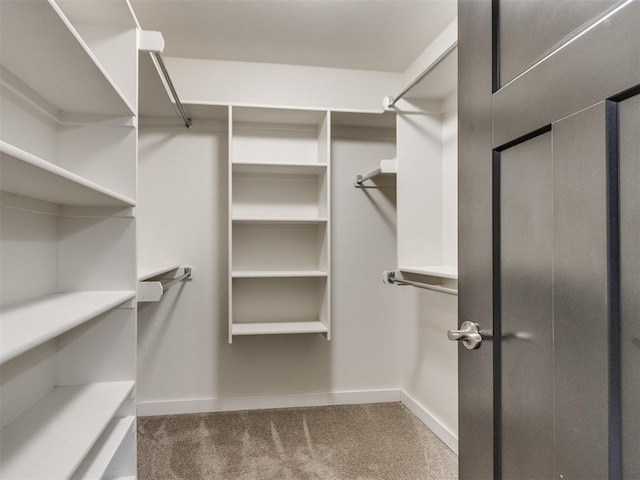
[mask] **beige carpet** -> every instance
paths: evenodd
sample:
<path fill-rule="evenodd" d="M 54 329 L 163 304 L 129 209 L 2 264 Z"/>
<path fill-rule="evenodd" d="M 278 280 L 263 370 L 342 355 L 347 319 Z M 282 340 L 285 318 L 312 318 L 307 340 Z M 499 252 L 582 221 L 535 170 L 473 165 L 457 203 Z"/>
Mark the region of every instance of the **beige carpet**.
<path fill-rule="evenodd" d="M 376 404 L 268 410 L 147 417 L 138 418 L 138 480 L 184 479 L 255 480 L 439 480 L 457 479 L 457 457 L 401 403 Z"/>

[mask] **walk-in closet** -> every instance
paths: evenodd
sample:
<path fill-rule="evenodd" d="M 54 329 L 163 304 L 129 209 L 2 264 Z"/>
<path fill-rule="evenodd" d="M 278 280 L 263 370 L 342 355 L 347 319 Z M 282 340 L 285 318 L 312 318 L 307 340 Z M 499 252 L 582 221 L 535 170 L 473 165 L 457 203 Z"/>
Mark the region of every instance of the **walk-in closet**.
<path fill-rule="evenodd" d="M 574 16 L 568 2 L 456 0 L 251 0 L 0 0 L 0 479 L 211 480 L 434 480 L 484 478 L 584 478 L 585 469 L 560 453 L 569 444 L 594 472 L 605 463 L 611 478 L 635 478 L 634 448 L 637 336 L 637 229 L 637 138 L 640 34 L 625 23 L 640 16 L 640 0 L 598 1 Z M 539 89 L 570 85 L 559 79 L 592 69 L 591 53 L 610 43 L 623 61 L 598 70 L 597 93 L 545 95 Z M 576 409 L 595 422 L 586 427 L 563 407 L 577 383 L 584 386 Z M 578 317 L 590 326 L 580 348 L 563 343 Z M 591 127 L 578 156 L 589 165 L 579 173 L 570 147 Z M 538 7 L 543 3 L 556 12 L 546 18 Z"/>
<path fill-rule="evenodd" d="M 390 445 L 415 437 L 430 448 L 425 457 L 414 444 L 410 470 L 436 478 L 456 478 L 457 425 L 456 345 L 446 339 L 446 331 L 457 327 L 457 122 L 456 4 L 452 2 L 400 6 L 402 19 L 436 10 L 435 18 L 412 19 L 408 52 L 390 68 L 370 54 L 362 63 L 378 63 L 375 69 L 342 64 L 362 50 L 350 29 L 369 30 L 390 11 L 391 2 L 365 5 L 298 2 L 290 13 L 279 3 L 192 2 L 176 17 L 180 2 L 43 0 L 1 1 L 2 12 L 2 166 L 2 378 L 2 478 L 221 478 L 340 478 L 355 466 L 333 456 L 326 447 L 378 438 L 376 432 L 391 415 L 389 447 L 361 447 L 372 456 L 359 478 L 410 478 L 391 458 L 398 454 Z M 254 465 L 264 454 L 252 436 L 253 453 L 237 463 L 223 450 L 237 448 L 234 415 L 243 414 L 273 426 L 282 445 L 290 443 L 304 423 L 309 438 L 332 416 L 344 416 L 344 431 L 318 431 L 318 444 L 298 447 L 301 455 L 320 455 L 308 469 L 294 460 L 273 461 L 262 477 Z M 343 59 L 331 59 L 320 47 L 309 64 L 299 59 L 304 49 L 293 44 L 275 60 L 278 39 L 272 34 L 289 18 L 310 21 L 319 7 L 328 17 L 313 29 L 316 36 L 342 14 L 337 34 L 350 41 Z M 262 34 L 240 29 L 250 47 L 224 53 L 223 38 L 189 37 L 189 21 L 194 30 L 216 24 L 216 10 L 230 19 L 245 12 L 249 25 L 262 24 L 261 14 L 273 16 Z M 224 439 L 193 433 L 207 422 L 230 429 Z M 381 54 L 405 45 L 400 31 L 377 43 Z M 192 453 L 177 454 L 182 436 L 192 438 Z M 273 41 L 247 62 L 252 47 Z M 301 33 L 289 27 L 290 40 Z M 297 455 L 281 446 L 284 457 Z M 196 12 L 211 18 L 189 19 Z"/>

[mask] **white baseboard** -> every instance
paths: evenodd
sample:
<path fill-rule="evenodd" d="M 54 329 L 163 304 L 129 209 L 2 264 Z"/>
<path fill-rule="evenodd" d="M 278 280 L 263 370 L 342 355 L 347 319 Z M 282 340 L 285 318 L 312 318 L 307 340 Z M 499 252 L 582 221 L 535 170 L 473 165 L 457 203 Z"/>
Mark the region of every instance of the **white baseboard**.
<path fill-rule="evenodd" d="M 417 417 L 457 455 L 458 455 L 458 438 L 456 434 L 450 431 L 447 427 L 425 408 L 405 392 L 401 392 L 401 402 Z"/>
<path fill-rule="evenodd" d="M 372 403 L 401 402 L 401 390 L 393 390 L 355 391 L 328 393 L 257 396 L 192 399 L 165 401 L 142 401 L 138 403 L 138 416 L 144 416 L 213 412 L 262 409 L 301 407 Z"/>

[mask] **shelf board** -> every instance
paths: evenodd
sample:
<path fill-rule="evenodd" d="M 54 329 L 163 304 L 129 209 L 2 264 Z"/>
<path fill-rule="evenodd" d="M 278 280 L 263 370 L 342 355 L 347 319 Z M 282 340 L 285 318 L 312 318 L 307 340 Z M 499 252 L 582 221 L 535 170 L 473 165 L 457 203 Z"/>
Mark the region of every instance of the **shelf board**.
<path fill-rule="evenodd" d="M 315 270 L 263 270 L 259 271 L 232 271 L 232 278 L 295 278 L 318 277 L 327 277 L 328 275 L 327 271 Z"/>
<path fill-rule="evenodd" d="M 408 273 L 429 276 L 442 278 L 453 279 L 458 279 L 458 272 L 456 267 L 446 266 L 416 266 L 412 267 L 397 267 L 400 272 Z"/>
<path fill-rule="evenodd" d="M 115 206 L 130 207 L 135 205 L 135 201 L 99 185 L 67 170 L 44 160 L 3 141 L 0 141 L 0 169 L 3 173 L 0 177 L 0 189 L 8 192 L 59 204 L 66 205 L 99 206 Z"/>
<path fill-rule="evenodd" d="M 180 268 L 180 264 L 171 264 L 163 267 L 145 268 L 139 268 L 138 281 L 144 281 L 176 270 Z"/>
<path fill-rule="evenodd" d="M 60 335 L 85 322 L 94 318 L 135 297 L 136 291 L 85 291 L 83 292 L 59 293 L 45 296 L 26 302 L 6 307 L 1 310 L 0 327 L 2 334 L 0 338 L 0 364 L 5 362 L 39 345 Z"/>
<path fill-rule="evenodd" d="M 103 476 L 127 434 L 130 430 L 135 421 L 135 416 L 128 416 L 126 417 L 113 419 L 102 434 L 100 438 L 93 447 L 73 476 L 73 480 L 88 479 L 86 480 L 103 478 Z"/>
<path fill-rule="evenodd" d="M 317 174 L 326 172 L 327 168 L 327 164 L 313 163 L 256 163 L 238 162 L 232 164 L 233 173 L 248 173 L 271 174 Z"/>
<path fill-rule="evenodd" d="M 120 406 L 133 389 L 134 382 L 107 382 L 84 385 L 58 386 L 21 416 L 3 429 L 0 443 L 3 457 L 0 466 L 0 478 L 69 478 L 78 467 L 114 416 Z"/>
<path fill-rule="evenodd" d="M 325 333 L 329 332 L 327 328 L 323 323 L 317 321 L 311 322 L 285 322 L 263 323 L 238 323 L 232 324 L 232 335 L 258 335 L 281 334 Z"/>
<path fill-rule="evenodd" d="M 257 107 L 239 106 L 233 106 L 233 120 L 234 124 L 241 123 L 254 123 L 278 125 L 310 125 L 316 127 L 321 126 L 326 116 L 327 110 L 315 110 L 292 108 Z"/>
<path fill-rule="evenodd" d="M 2 56 L 2 65 L 62 112 L 133 116 L 135 111 L 64 14 L 54 2 L 41 1 L 35 2 L 21 2 L 2 2 L 1 41 L 3 45 Z"/>
<path fill-rule="evenodd" d="M 269 223 L 292 224 L 313 224 L 326 223 L 328 218 L 324 218 L 286 217 L 236 217 L 231 219 L 234 224 L 249 223 Z"/>

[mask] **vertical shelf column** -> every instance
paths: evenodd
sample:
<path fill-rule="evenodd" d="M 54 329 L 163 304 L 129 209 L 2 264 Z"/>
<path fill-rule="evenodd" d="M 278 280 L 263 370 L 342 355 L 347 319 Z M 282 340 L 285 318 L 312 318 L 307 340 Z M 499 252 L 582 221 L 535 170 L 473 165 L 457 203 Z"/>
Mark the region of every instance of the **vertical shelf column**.
<path fill-rule="evenodd" d="M 330 123 L 330 112 L 264 108 L 232 107 L 229 114 L 229 320 L 229 342 L 239 335 L 322 333 L 330 338 Z"/>

